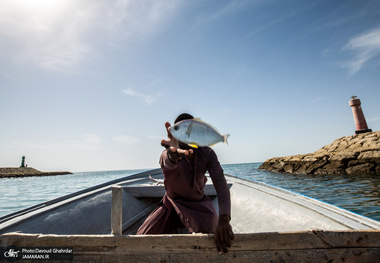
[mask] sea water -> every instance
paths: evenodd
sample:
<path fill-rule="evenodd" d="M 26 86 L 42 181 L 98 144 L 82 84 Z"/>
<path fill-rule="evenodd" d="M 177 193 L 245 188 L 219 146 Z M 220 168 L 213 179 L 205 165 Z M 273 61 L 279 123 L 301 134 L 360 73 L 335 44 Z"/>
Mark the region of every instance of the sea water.
<path fill-rule="evenodd" d="M 353 175 L 294 175 L 274 173 L 257 169 L 261 163 L 249 163 L 247 164 L 232 164 L 222 165 L 225 173 L 242 177 L 273 185 L 317 199 L 335 205 L 376 220 L 380 222 L 380 177 L 372 175 L 365 176 Z M 141 169 L 139 170 L 133 170 L 90 172 L 83 172 L 66 175 L 34 177 L 14 178 L 4 178 L 0 179 L 0 217 L 13 212 L 68 194 L 119 178 L 145 171 L 150 169 Z"/>

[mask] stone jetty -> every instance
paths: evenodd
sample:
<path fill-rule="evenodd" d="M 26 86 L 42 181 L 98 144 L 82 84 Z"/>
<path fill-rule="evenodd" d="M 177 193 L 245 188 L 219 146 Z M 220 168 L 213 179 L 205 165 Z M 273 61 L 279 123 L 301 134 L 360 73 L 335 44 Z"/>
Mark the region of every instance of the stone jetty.
<path fill-rule="evenodd" d="M 43 176 L 62 175 L 71 174 L 71 172 L 64 171 L 60 172 L 42 172 L 30 167 L 22 167 L 14 168 L 10 167 L 6 167 L 4 168 L 0 168 L 0 178 L 18 177 L 37 176 Z"/>
<path fill-rule="evenodd" d="M 325 146 L 313 153 L 298 155 L 283 157 L 275 157 L 267 160 L 258 168 L 275 172 L 295 174 L 312 174 L 316 175 L 333 174 L 380 174 L 380 131 L 375 132 L 368 132 L 340 138 L 330 144 Z"/>

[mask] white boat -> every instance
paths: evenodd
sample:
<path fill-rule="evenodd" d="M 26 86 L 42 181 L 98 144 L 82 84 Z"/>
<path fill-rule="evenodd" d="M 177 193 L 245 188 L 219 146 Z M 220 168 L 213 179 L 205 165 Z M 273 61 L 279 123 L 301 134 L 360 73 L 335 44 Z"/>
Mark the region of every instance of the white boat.
<path fill-rule="evenodd" d="M 0 246 L 4 248 L 11 246 L 48 246 L 73 247 L 73 260 L 78 262 L 91 260 L 100 261 L 122 261 L 127 256 L 134 260 L 160 261 L 160 260 L 188 262 L 218 258 L 212 235 L 181 233 L 177 235 L 135 236 L 137 229 L 158 204 L 165 192 L 164 186 L 158 183 L 164 178 L 160 168 L 112 181 L 16 212 L 0 218 Z M 329 259 L 343 258 L 350 261 L 360 254 L 361 262 L 380 258 L 380 222 L 371 219 L 321 201 L 280 188 L 244 178 L 226 174 L 225 176 L 231 192 L 231 224 L 236 235 L 229 253 L 223 256 L 226 261 L 259 262 L 270 260 L 275 261 L 305 259 L 310 262 L 320 262 L 321 255 Z M 215 190 L 209 179 L 204 192 L 211 197 L 218 211 L 218 205 Z M 147 254 L 154 255 L 147 258 Z"/>

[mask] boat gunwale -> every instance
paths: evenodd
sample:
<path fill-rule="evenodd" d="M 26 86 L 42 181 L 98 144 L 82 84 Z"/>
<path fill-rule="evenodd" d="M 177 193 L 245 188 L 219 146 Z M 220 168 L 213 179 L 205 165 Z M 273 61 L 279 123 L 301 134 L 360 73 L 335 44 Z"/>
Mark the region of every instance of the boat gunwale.
<path fill-rule="evenodd" d="M 53 246 L 72 247 L 79 253 L 86 251 L 91 251 L 99 256 L 106 251 L 113 251 L 113 253 L 134 253 L 138 254 L 157 253 L 187 253 L 192 252 L 200 254 L 208 252 L 216 253 L 216 251 L 213 234 L 187 234 L 153 235 L 65 235 L 43 234 L 28 234 L 11 232 L 0 235 L 0 243 L 2 247 L 11 246 L 30 246 L 37 247 L 46 245 Z M 229 250 L 231 254 L 237 251 L 268 251 L 291 250 L 326 249 L 374 248 L 380 249 L 380 229 L 376 230 L 343 230 L 335 231 L 315 230 L 299 231 L 277 232 L 268 232 L 246 233 L 236 234 L 231 246 Z M 95 251 L 93 247 L 103 248 Z"/>

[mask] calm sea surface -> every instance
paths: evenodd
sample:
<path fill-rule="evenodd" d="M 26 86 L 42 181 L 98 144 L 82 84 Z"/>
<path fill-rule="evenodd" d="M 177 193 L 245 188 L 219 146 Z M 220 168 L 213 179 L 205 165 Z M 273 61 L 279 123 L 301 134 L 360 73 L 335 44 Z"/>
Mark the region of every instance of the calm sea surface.
<path fill-rule="evenodd" d="M 278 174 L 264 171 L 258 169 L 261 163 L 250 163 L 248 164 L 236 164 L 222 165 L 225 173 L 243 177 L 273 185 L 312 197 L 374 219 L 380 221 L 380 176 L 356 176 L 352 175 L 320 176 Z M 139 170 L 108 171 L 96 172 L 83 172 L 70 175 L 16 178 L 6 178 L 0 179 L 0 217 L 15 211 L 71 193 L 109 181 L 139 172 L 145 171 L 146 169 Z"/>

